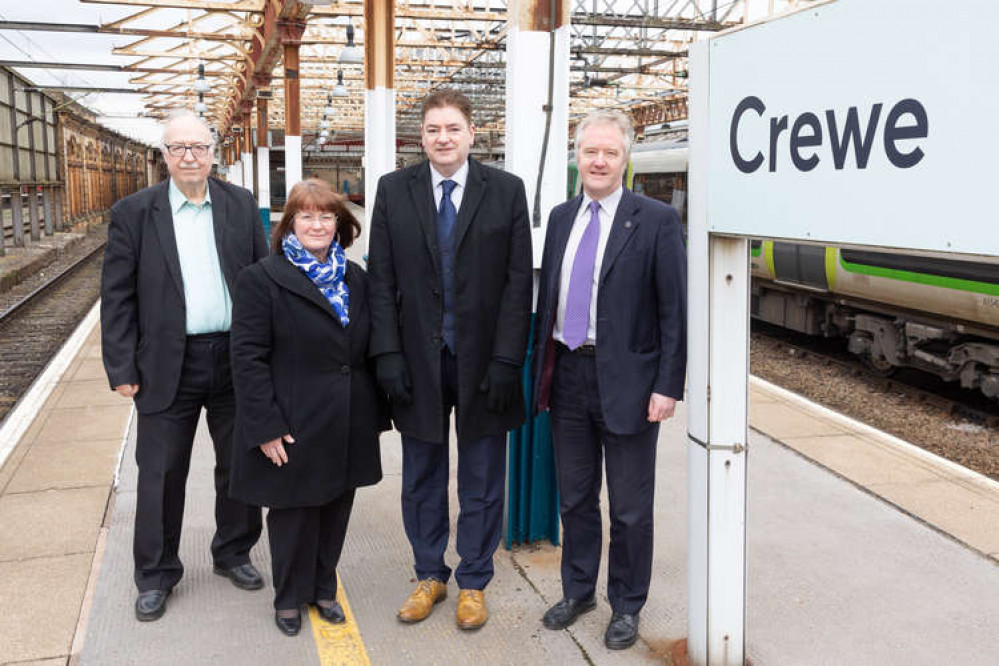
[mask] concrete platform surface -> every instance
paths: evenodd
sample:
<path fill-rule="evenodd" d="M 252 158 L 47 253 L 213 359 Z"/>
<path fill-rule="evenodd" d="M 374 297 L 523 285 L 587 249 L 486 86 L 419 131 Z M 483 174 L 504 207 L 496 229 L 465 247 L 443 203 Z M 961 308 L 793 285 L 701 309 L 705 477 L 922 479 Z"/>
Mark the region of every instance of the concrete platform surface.
<path fill-rule="evenodd" d="M 748 537 L 748 653 L 754 664 L 994 664 L 999 653 L 999 566 L 759 433 L 751 434 Z M 686 489 L 685 412 L 662 430 L 657 467 L 657 547 L 651 596 L 642 616 L 639 643 L 630 650 L 612 653 L 601 644 L 610 613 L 601 579 L 598 608 L 567 631 L 550 632 L 539 623 L 545 609 L 560 597 L 557 547 L 531 546 L 497 553 L 495 579 L 486 592 L 492 618 L 482 630 L 469 634 L 456 629 L 452 620 L 457 594 L 452 581 L 449 597 L 425 623 L 399 625 L 393 615 L 413 585 L 410 556 L 399 513 L 400 456 L 397 436 L 383 437 L 384 482 L 358 494 L 340 570 L 342 582 L 371 664 L 512 664 L 535 663 L 622 664 L 660 663 L 686 631 Z M 220 664 L 325 663 L 306 629 L 295 639 L 285 638 L 272 625 L 271 587 L 250 594 L 211 574 L 208 547 L 211 535 L 211 448 L 202 427 L 192 468 L 182 554 L 188 571 L 172 597 L 165 618 L 145 625 L 134 621 L 130 555 L 135 476 L 132 450 L 127 451 L 81 658 L 84 664 L 147 664 L 210 663 Z M 270 580 L 268 554 L 263 540 L 254 550 L 253 559 Z M 447 560 L 457 563 L 452 544 Z"/>

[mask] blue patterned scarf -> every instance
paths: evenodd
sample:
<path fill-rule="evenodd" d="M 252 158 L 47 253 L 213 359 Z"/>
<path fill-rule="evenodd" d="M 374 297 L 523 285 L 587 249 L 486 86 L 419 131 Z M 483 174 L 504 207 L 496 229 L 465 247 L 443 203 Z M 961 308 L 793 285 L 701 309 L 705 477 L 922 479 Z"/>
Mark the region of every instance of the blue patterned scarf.
<path fill-rule="evenodd" d="M 335 238 L 331 244 L 326 262 L 321 263 L 307 250 L 303 246 L 294 234 L 290 233 L 284 237 L 282 245 L 284 253 L 288 260 L 306 275 L 324 295 L 338 316 L 342 325 L 346 327 L 349 323 L 349 288 L 343 279 L 346 271 L 346 258 L 344 250 Z"/>

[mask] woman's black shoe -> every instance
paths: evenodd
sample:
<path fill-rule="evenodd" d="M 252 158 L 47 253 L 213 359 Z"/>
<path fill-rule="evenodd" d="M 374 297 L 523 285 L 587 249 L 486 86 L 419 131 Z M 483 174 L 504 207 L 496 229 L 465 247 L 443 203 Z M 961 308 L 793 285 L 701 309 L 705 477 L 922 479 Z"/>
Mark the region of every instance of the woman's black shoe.
<path fill-rule="evenodd" d="M 328 606 L 317 603 L 318 612 L 321 618 L 326 621 L 335 624 L 339 624 L 345 622 L 345 615 L 343 609 L 337 601 L 333 600 L 331 605 Z"/>
<path fill-rule="evenodd" d="M 282 617 L 276 611 L 275 616 L 275 623 L 281 632 L 288 636 L 294 636 L 298 634 L 301 628 L 301 614 L 300 612 L 294 616 L 288 617 Z"/>

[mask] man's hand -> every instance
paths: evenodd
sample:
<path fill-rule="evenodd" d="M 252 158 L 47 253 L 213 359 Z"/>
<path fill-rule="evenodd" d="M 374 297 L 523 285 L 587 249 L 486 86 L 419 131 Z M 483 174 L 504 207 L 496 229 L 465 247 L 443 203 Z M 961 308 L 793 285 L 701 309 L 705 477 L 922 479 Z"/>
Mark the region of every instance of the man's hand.
<path fill-rule="evenodd" d="M 133 398 L 137 393 L 139 389 L 139 384 L 123 384 L 115 387 L 114 390 L 120 395 L 126 398 Z"/>
<path fill-rule="evenodd" d="M 655 393 L 652 393 L 650 399 L 647 418 L 649 422 L 658 422 L 667 420 L 673 416 L 675 411 L 676 401 L 674 398 Z"/>
<path fill-rule="evenodd" d="M 394 404 L 408 405 L 413 401 L 410 393 L 411 386 L 402 352 L 390 352 L 376 357 L 376 381 L 383 392 L 387 394 Z"/>
<path fill-rule="evenodd" d="M 288 456 L 284 444 L 285 442 L 290 445 L 296 441 L 290 434 L 286 434 L 280 437 L 260 445 L 260 449 L 269 460 L 274 464 L 279 467 L 288 462 Z"/>
<path fill-rule="evenodd" d="M 521 367 L 500 361 L 491 360 L 486 375 L 479 387 L 479 391 L 486 394 L 486 406 L 489 411 L 500 413 L 506 412 L 513 404 L 521 379 Z"/>

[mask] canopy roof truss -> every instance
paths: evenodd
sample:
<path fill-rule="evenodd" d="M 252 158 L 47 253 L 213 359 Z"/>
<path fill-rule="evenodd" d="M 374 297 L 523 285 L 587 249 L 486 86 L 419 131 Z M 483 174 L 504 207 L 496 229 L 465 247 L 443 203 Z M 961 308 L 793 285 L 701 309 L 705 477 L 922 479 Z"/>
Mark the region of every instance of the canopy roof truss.
<path fill-rule="evenodd" d="M 324 107 L 334 107 L 331 127 L 341 141 L 362 138 L 364 122 L 364 88 L 363 65 L 338 65 L 338 55 L 345 44 L 348 21 L 356 28 L 355 45 L 364 48 L 364 0 L 340 0 L 324 5 L 304 5 L 294 0 L 80 0 L 88 3 L 133 6 L 136 13 L 97 27 L 97 32 L 123 35 L 130 40 L 114 49 L 113 54 L 136 58 L 124 68 L 136 74 L 129 81 L 146 94 L 149 113 L 158 117 L 177 107 L 192 108 L 199 98 L 193 87 L 201 64 L 212 89 L 204 96 L 209 121 L 224 135 L 242 123 L 240 115 L 250 112 L 258 93 L 269 96 L 269 124 L 279 130 L 285 120 L 281 36 L 289 37 L 289 26 L 300 28 L 301 129 L 306 137 L 317 136 Z M 744 21 L 744 0 L 561 0 L 570 3 L 570 118 L 577 119 L 595 107 L 628 109 L 640 124 L 686 117 L 687 48 L 700 34 L 737 25 Z M 460 89 L 472 98 L 477 126 L 490 143 L 503 141 L 505 52 L 507 32 L 507 0 L 397 0 L 395 7 L 397 133 L 402 142 L 418 138 L 420 98 L 435 88 L 448 86 Z M 341 70 L 348 97 L 329 97 Z"/>

